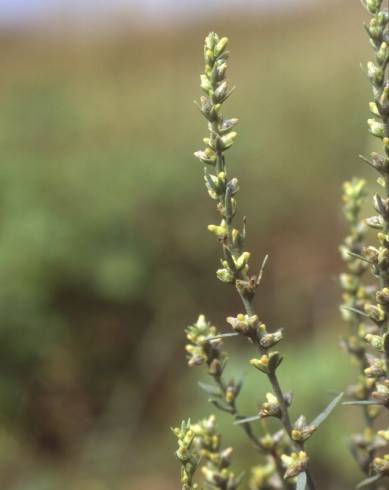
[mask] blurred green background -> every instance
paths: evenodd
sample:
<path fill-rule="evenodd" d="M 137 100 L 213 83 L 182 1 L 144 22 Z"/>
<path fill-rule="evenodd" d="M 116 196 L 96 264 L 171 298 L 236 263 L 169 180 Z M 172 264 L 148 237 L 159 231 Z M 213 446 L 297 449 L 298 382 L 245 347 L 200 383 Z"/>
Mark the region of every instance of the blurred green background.
<path fill-rule="evenodd" d="M 212 411 L 196 382 L 206 377 L 201 369 L 189 370 L 185 364 L 183 328 L 202 312 L 225 330 L 225 316 L 241 311 L 235 293 L 215 279 L 218 248 L 205 226 L 215 220 L 214 208 L 203 187 L 201 167 L 191 154 L 199 148 L 207 127 L 192 102 L 199 94 L 203 38 L 210 29 L 231 37 L 230 79 L 237 89 L 227 105 L 228 115 L 240 118 L 238 142 L 227 156 L 231 171 L 240 178 L 239 210 L 248 216 L 248 243 L 258 265 L 266 252 L 271 257 L 257 300 L 258 311 L 268 325 L 286 327 L 285 360 L 280 370 L 284 387 L 295 391 L 294 417 L 303 412 L 312 419 L 329 400 L 332 391 L 343 389 L 355 372 L 337 342 L 344 329 L 338 313 L 339 291 L 336 278 L 342 266 L 337 249 L 345 231 L 340 210 L 341 182 L 354 174 L 371 176 L 356 157 L 370 144 L 365 125 L 370 90 L 358 64 L 368 59 L 369 49 L 362 27 L 364 13 L 358 1 L 313 3 L 310 8 L 267 13 L 223 8 L 222 4 L 191 22 L 182 19 L 160 24 L 131 17 L 119 26 L 83 30 L 59 19 L 40 28 L 3 28 L 0 32 L 0 145 L 0 486 L 12 490 L 81 489 L 160 490 L 178 488 L 175 442 L 169 428 L 185 417 L 203 417 Z M 310 443 L 321 489 L 349 489 L 359 478 L 347 449 L 347 433 L 360 422 L 357 410 L 340 407 Z M 252 373 L 247 362 L 254 353 L 243 341 L 232 339 L 226 345 L 232 356 L 230 373 L 237 376 L 247 372 L 241 407 L 251 415 L 268 385 L 258 373 Z M 237 446 L 236 471 L 256 460 L 242 434 L 222 415 L 219 422 L 227 433 L 225 443 Z"/>

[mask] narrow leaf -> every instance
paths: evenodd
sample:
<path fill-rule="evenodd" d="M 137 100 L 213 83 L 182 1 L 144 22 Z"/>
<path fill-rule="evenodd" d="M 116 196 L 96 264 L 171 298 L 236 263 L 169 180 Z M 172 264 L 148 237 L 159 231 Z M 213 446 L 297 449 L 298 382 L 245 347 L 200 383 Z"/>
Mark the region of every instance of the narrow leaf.
<path fill-rule="evenodd" d="M 258 415 L 249 417 L 242 418 L 240 419 L 235 421 L 234 424 L 235 425 L 248 423 L 253 421 L 260 420 L 261 417 Z"/>
<path fill-rule="evenodd" d="M 220 396 L 221 394 L 220 389 L 216 386 L 200 382 L 198 382 L 198 386 L 204 391 L 208 394 L 211 395 L 216 396 Z"/>
<path fill-rule="evenodd" d="M 207 400 L 209 401 L 208 402 L 212 403 L 215 407 L 222 411 L 229 413 L 232 413 L 232 408 L 223 404 L 219 401 L 219 400 L 211 398 Z"/>
<path fill-rule="evenodd" d="M 360 401 L 354 400 L 356 401 L 351 401 L 343 402 L 342 405 L 354 406 L 359 405 L 382 405 L 382 403 L 381 403 L 376 400 L 366 400 Z"/>
<path fill-rule="evenodd" d="M 296 488 L 296 490 L 305 490 L 306 488 L 307 480 L 307 476 L 305 472 L 301 472 L 297 477 Z"/>
<path fill-rule="evenodd" d="M 264 270 L 269 259 L 269 255 L 267 254 L 264 258 L 261 265 L 260 270 L 257 277 L 256 282 L 257 286 L 259 286 L 260 282 L 261 282 Z"/>
<path fill-rule="evenodd" d="M 236 268 L 234 260 L 230 249 L 226 246 L 223 247 L 223 248 L 226 260 L 230 269 L 234 272 L 236 271 Z"/>
<path fill-rule="evenodd" d="M 350 251 L 346 252 L 351 256 L 367 263 L 372 264 L 372 261 L 361 255 Z"/>
<path fill-rule="evenodd" d="M 359 155 L 359 158 L 364 162 L 374 169 L 374 170 L 378 171 L 378 170 L 369 159 L 362 155 Z M 381 173 L 380 171 L 379 173 Z"/>
<path fill-rule="evenodd" d="M 239 485 L 243 479 L 245 475 L 245 473 L 243 470 L 236 479 L 237 484 Z"/>
<path fill-rule="evenodd" d="M 342 392 L 330 402 L 330 404 L 326 407 L 324 411 L 319 414 L 313 421 L 311 425 L 312 425 L 317 428 L 331 413 L 335 408 L 343 397 L 344 393 Z"/>
<path fill-rule="evenodd" d="M 341 308 L 345 310 L 350 311 L 366 318 L 370 319 L 370 317 L 364 312 L 355 308 L 346 305 L 342 305 L 342 307 Z"/>
<path fill-rule="evenodd" d="M 367 486 L 371 484 L 376 482 L 382 478 L 382 475 L 378 474 L 379 475 L 375 475 L 364 480 L 357 485 L 356 489 L 359 489 Z"/>
<path fill-rule="evenodd" d="M 206 337 L 206 339 L 204 340 L 208 341 L 225 338 L 238 336 L 240 334 L 238 333 L 223 333 L 214 336 Z"/>

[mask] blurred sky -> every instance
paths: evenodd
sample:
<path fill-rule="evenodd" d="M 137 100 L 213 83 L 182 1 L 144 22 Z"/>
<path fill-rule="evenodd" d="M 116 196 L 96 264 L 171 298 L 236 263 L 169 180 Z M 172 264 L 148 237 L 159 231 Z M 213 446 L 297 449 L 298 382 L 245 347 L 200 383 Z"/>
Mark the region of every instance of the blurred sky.
<path fill-rule="evenodd" d="M 159 21 L 164 21 L 184 18 L 189 19 L 207 14 L 216 9 L 220 12 L 221 8 L 234 8 L 240 10 L 256 10 L 264 9 L 269 10 L 290 9 L 317 4 L 320 0 L 0 0 L 0 22 L 3 26 L 31 24 L 44 21 L 53 16 L 64 16 L 68 18 L 81 18 L 93 21 L 101 19 L 107 20 L 107 14 L 114 20 L 119 14 L 127 13 L 127 17 L 140 16 L 146 20 Z"/>

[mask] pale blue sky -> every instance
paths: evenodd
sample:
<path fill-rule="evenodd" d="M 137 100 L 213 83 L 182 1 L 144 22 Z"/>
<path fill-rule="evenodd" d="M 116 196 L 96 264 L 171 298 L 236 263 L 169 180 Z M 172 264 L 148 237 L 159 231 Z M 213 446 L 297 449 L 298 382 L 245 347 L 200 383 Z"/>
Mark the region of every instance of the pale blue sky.
<path fill-rule="evenodd" d="M 142 14 L 146 18 L 157 18 L 162 19 L 167 18 L 197 15 L 210 10 L 219 10 L 224 7 L 235 8 L 240 10 L 291 8 L 304 5 L 314 4 L 320 0 L 0 0 L 0 24 L 15 24 L 35 22 L 52 15 L 64 14 L 67 18 L 84 16 L 97 17 L 101 14 L 125 12 L 130 16 L 136 13 Z"/>

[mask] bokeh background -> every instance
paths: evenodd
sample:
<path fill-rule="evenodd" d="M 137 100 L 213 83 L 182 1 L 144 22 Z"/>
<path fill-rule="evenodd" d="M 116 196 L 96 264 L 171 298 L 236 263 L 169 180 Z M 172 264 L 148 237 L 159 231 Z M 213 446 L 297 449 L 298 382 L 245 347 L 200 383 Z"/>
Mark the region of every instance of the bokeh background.
<path fill-rule="evenodd" d="M 210 29 L 231 37 L 230 81 L 238 87 L 228 103 L 228 114 L 241 118 L 238 142 L 228 155 L 231 171 L 240 178 L 239 207 L 248 216 L 249 248 L 258 264 L 268 252 L 271 258 L 257 300 L 257 308 L 268 325 L 286 327 L 285 360 L 280 370 L 283 385 L 296 393 L 293 414 L 314 417 L 329 400 L 333 391 L 343 389 L 355 371 L 337 345 L 344 328 L 339 316 L 337 276 L 342 267 L 337 249 L 345 230 L 340 210 L 341 182 L 354 174 L 373 177 L 356 158 L 371 144 L 365 126 L 369 88 L 358 64 L 368 59 L 369 47 L 361 25 L 365 16 L 358 1 L 179 0 L 0 0 L 0 313 L 0 487 L 12 490 L 74 489 L 79 490 L 163 490 L 178 488 L 175 442 L 169 428 L 185 417 L 204 417 L 212 410 L 196 383 L 206 375 L 185 365 L 183 329 L 202 312 L 225 329 L 225 317 L 241 309 L 235 293 L 215 280 L 218 248 L 205 226 L 215 220 L 214 209 L 203 188 L 201 167 L 191 154 L 199 148 L 207 127 L 191 102 L 198 97 L 203 38 Z M 315 456 L 315 471 L 325 489 L 348 489 L 360 478 L 347 451 L 347 433 L 361 422 L 357 410 L 340 407 L 309 445 Z M 231 375 L 247 374 L 242 399 L 243 411 L 252 415 L 267 385 L 258 373 L 252 373 L 247 362 L 253 354 L 249 345 L 235 339 L 229 341 Z M 225 443 L 237 446 L 236 471 L 255 461 L 242 434 L 222 415 L 219 422 L 226 432 Z"/>

